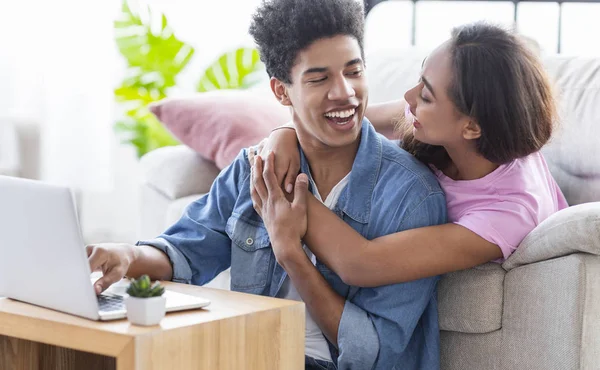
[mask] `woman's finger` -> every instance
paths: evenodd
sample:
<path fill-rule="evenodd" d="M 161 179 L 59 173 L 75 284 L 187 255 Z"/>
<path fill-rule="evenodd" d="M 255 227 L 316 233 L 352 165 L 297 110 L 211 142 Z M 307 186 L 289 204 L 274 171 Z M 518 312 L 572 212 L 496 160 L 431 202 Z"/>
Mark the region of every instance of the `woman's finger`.
<path fill-rule="evenodd" d="M 251 167 L 254 163 L 254 159 L 256 155 L 256 146 L 251 146 L 253 147 L 248 148 L 247 153 L 247 159 Z"/>
<path fill-rule="evenodd" d="M 294 188 L 294 184 L 298 175 L 299 169 L 292 163 L 290 163 L 285 179 L 283 183 L 285 187 L 286 193 L 291 194 Z"/>

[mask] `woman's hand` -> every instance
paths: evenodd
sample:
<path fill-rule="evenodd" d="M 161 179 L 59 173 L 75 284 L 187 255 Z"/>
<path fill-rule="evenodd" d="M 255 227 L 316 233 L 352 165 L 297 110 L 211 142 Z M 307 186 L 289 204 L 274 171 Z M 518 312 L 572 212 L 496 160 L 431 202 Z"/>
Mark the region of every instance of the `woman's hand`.
<path fill-rule="evenodd" d="M 262 217 L 270 237 L 273 250 L 279 263 L 299 255 L 298 252 L 305 252 L 297 246 L 307 231 L 307 211 L 308 179 L 305 174 L 299 174 L 296 179 L 293 194 L 292 201 L 288 200 L 279 185 L 274 170 L 275 155 L 271 152 L 267 157 L 263 167 L 263 158 L 256 156 L 252 172 L 252 181 L 254 189 L 252 196 L 254 207 Z"/>

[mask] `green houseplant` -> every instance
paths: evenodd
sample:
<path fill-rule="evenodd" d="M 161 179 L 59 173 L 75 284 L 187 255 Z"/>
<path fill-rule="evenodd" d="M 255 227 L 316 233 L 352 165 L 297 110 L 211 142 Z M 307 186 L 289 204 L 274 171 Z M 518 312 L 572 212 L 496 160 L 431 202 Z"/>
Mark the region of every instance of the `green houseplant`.
<path fill-rule="evenodd" d="M 114 91 L 116 100 L 123 110 L 123 116 L 115 124 L 115 129 L 122 138 L 123 142 L 135 146 L 138 157 L 158 148 L 179 143 L 165 128 L 148 109 L 149 104 L 167 97 L 170 89 L 176 86 L 176 78 L 188 65 L 195 53 L 194 47 L 177 38 L 165 15 L 154 11 L 141 0 L 122 0 L 121 16 L 114 22 L 115 40 L 119 50 L 127 65 L 126 77 Z M 254 85 L 264 68 L 257 50 L 252 48 L 237 48 L 220 56 L 202 73 L 196 86 L 199 93 L 217 89 L 243 89 Z"/>
<path fill-rule="evenodd" d="M 126 291 L 128 295 L 125 299 L 128 320 L 134 324 L 148 326 L 158 324 L 164 318 L 166 311 L 166 299 L 163 295 L 165 290 L 157 280 L 153 285 L 148 275 L 144 275 L 136 279 L 132 279 L 130 284 Z"/>

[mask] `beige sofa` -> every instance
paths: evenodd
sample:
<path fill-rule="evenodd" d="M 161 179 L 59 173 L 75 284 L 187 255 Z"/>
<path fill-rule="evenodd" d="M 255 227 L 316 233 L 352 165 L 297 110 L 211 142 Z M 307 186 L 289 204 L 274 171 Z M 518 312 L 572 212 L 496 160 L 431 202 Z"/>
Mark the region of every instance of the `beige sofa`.
<path fill-rule="evenodd" d="M 528 236 L 516 253 L 502 265 L 492 263 L 444 276 L 439 285 L 439 307 L 442 344 L 442 369 L 561 369 L 600 369 L 600 70 L 600 59 L 591 59 L 548 56 L 543 60 L 560 93 L 562 123 L 555 139 L 543 150 L 552 172 L 571 205 L 585 204 L 562 211 Z M 213 164 L 202 159 L 188 148 L 180 146 L 156 150 L 141 160 L 144 174 L 142 202 L 142 237 L 154 237 L 179 218 L 185 206 L 207 191 L 218 171 Z M 416 81 L 425 52 L 417 50 L 380 50 L 369 52 L 367 58 L 371 103 L 397 98 Z M 228 289 L 228 277 L 226 271 L 209 285 Z"/>

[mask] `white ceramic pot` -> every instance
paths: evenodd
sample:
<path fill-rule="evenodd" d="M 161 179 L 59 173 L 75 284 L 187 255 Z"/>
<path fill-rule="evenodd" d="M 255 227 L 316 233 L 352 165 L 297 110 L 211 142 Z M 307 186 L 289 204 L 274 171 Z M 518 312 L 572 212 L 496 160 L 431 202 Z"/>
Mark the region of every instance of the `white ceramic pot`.
<path fill-rule="evenodd" d="M 126 296 L 125 301 L 127 312 L 127 319 L 133 324 L 147 326 L 156 325 L 164 318 L 166 311 L 166 299 L 164 296 L 147 298 L 142 298 Z"/>

